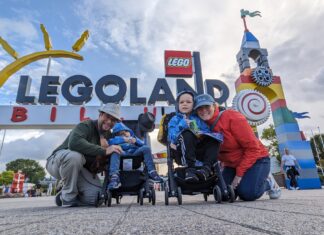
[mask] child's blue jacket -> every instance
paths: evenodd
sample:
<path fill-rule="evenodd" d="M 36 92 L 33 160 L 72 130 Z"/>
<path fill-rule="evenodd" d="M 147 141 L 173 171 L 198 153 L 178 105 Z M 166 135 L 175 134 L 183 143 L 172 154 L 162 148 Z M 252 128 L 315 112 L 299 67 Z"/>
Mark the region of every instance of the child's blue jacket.
<path fill-rule="evenodd" d="M 174 144 L 176 144 L 178 136 L 180 135 L 182 131 L 186 129 L 190 129 L 185 119 L 185 115 L 179 112 L 177 112 L 175 116 L 171 118 L 171 119 L 168 124 L 168 141 Z M 190 120 L 194 120 L 196 122 L 197 126 L 196 126 L 200 134 L 201 133 L 211 133 L 211 132 L 207 124 L 203 121 L 195 114 L 191 114 L 188 119 Z"/>
<path fill-rule="evenodd" d="M 112 134 L 116 134 L 119 132 L 124 130 L 130 132 L 131 137 L 136 139 L 136 143 L 134 144 L 126 143 L 123 136 L 116 136 L 112 138 L 109 139 L 108 142 L 109 145 L 120 145 L 123 150 L 129 153 L 133 153 L 137 148 L 143 146 L 144 144 L 144 142 L 142 140 L 135 136 L 134 132 L 129 128 L 122 123 L 116 123 L 112 129 Z"/>

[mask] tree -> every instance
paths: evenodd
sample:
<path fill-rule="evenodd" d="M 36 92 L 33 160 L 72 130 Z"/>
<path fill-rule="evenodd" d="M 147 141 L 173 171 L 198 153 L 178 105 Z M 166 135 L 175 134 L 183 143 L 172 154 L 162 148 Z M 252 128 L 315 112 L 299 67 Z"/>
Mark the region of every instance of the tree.
<path fill-rule="evenodd" d="M 15 172 L 19 172 L 17 171 L 20 170 L 25 174 L 25 178 L 29 178 L 29 181 L 36 184 L 37 183 L 44 178 L 46 174 L 44 169 L 37 161 L 29 159 L 17 159 L 17 160 L 10 162 L 6 164 L 6 168 L 7 170 L 11 170 Z"/>
<path fill-rule="evenodd" d="M 271 155 L 272 156 L 276 157 L 277 161 L 278 160 L 280 164 L 281 162 L 281 157 L 279 153 L 279 149 L 278 142 L 273 124 L 269 124 L 271 125 L 269 127 L 264 129 L 262 133 L 261 139 L 268 141 L 269 143 L 269 144 L 265 146 L 267 146 Z"/>
<path fill-rule="evenodd" d="M 310 141 L 312 152 L 314 156 L 314 161 L 315 159 L 316 164 L 323 168 L 324 168 L 324 147 L 322 141 L 323 139 L 324 141 L 324 136 L 322 133 L 321 136 L 318 134 L 312 137 L 311 137 Z M 316 142 L 316 146 L 315 148 L 315 144 Z"/>
<path fill-rule="evenodd" d="M 14 171 L 5 171 L 1 173 L 0 176 L 0 185 L 8 185 L 12 183 L 14 174 Z"/>

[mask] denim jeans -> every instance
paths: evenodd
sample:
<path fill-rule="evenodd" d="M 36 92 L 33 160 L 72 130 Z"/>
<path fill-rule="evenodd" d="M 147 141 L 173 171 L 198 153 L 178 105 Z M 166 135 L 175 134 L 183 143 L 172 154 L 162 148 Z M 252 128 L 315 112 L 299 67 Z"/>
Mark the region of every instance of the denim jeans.
<path fill-rule="evenodd" d="M 129 153 L 125 152 L 126 153 L 121 154 L 121 156 L 125 156 L 138 157 L 143 156 L 144 158 L 144 163 L 148 171 L 149 172 L 153 170 L 155 170 L 155 166 L 153 162 L 153 158 L 152 156 L 151 149 L 147 146 L 145 145 L 137 148 L 133 153 Z M 119 173 L 120 161 L 120 155 L 116 153 L 113 153 L 110 158 L 109 175 L 117 174 Z"/>
<path fill-rule="evenodd" d="M 247 201 L 253 201 L 261 197 L 265 191 L 270 190 L 270 186 L 267 180 L 270 170 L 270 159 L 271 158 L 268 157 L 257 160 L 251 168 L 249 168 L 243 176 L 240 183 L 236 189 L 237 194 L 242 200 Z M 227 185 L 231 184 L 236 174 L 235 168 L 225 167 L 222 173 L 224 180 Z"/>

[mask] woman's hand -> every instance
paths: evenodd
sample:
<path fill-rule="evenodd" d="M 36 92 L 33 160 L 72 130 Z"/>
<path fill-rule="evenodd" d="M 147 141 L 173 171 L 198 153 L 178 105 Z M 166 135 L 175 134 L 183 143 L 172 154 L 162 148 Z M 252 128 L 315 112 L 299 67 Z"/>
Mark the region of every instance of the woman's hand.
<path fill-rule="evenodd" d="M 233 189 L 236 189 L 239 184 L 240 184 L 242 177 L 236 176 L 235 176 L 233 180 L 231 186 L 232 184 Z"/>
<path fill-rule="evenodd" d="M 192 121 L 193 120 L 188 119 L 185 119 L 187 125 L 190 129 L 190 125 Z"/>
<path fill-rule="evenodd" d="M 170 148 L 171 148 L 175 150 L 177 149 L 176 145 L 172 143 L 170 144 Z"/>
<path fill-rule="evenodd" d="M 118 145 L 110 145 L 106 150 L 106 155 L 110 155 L 114 152 L 118 153 L 116 154 L 121 154 L 122 152 L 122 148 Z"/>

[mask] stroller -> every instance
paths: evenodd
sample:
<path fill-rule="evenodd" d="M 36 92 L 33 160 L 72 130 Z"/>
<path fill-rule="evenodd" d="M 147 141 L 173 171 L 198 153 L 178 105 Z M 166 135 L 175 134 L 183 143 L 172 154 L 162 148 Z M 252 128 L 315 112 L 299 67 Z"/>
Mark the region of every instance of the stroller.
<path fill-rule="evenodd" d="M 115 198 L 116 200 L 116 204 L 120 204 L 122 196 L 137 196 L 137 202 L 142 206 L 144 202 L 144 198 L 148 198 L 149 202 L 155 205 L 156 201 L 156 196 L 154 188 L 154 183 L 149 179 L 148 172 L 146 168 L 143 163 L 144 159 L 143 156 L 139 157 L 134 157 L 125 155 L 120 157 L 120 177 L 121 185 L 118 189 L 112 190 L 108 190 L 107 187 L 109 180 L 109 175 L 105 174 L 103 185 L 101 192 L 98 196 L 98 199 L 96 205 L 97 207 L 103 203 L 109 207 L 112 205 L 112 199 Z M 138 128 L 137 121 L 125 121 L 124 124 L 126 125 L 136 133 L 138 133 L 137 126 Z M 142 133 L 141 136 L 144 134 L 145 137 L 145 133 Z"/>
<path fill-rule="evenodd" d="M 205 181 L 201 181 L 193 183 L 185 182 L 185 172 L 188 167 L 179 167 L 175 168 L 173 163 L 174 159 L 172 157 L 170 153 L 170 147 L 171 146 L 167 145 L 167 156 L 168 176 L 168 180 L 166 181 L 164 186 L 165 190 L 165 205 L 169 205 L 169 197 L 176 197 L 179 205 L 183 204 L 182 203 L 182 195 L 192 195 L 203 194 L 204 200 L 207 201 L 209 195 L 213 195 L 216 202 L 220 203 L 223 201 L 235 202 L 236 196 L 233 187 L 230 185 L 226 185 L 221 173 L 218 161 L 211 169 L 213 174 Z M 201 167 L 197 166 L 194 168 L 198 169 Z"/>

